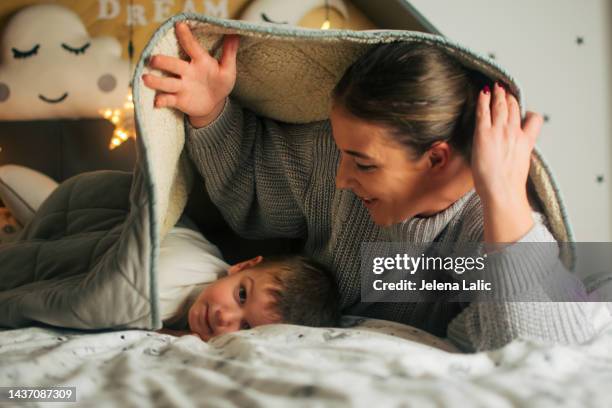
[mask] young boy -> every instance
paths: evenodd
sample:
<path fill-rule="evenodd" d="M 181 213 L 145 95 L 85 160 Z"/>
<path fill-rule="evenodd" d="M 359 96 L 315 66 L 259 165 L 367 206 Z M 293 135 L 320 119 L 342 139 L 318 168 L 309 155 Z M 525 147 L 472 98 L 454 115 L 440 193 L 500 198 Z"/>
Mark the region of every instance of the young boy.
<path fill-rule="evenodd" d="M 219 250 L 199 233 L 189 228 L 174 227 L 161 244 L 158 268 L 158 283 L 161 312 L 164 328 L 159 332 L 176 335 L 196 333 L 204 342 L 218 335 L 267 324 L 284 323 L 318 327 L 338 325 L 339 315 L 339 295 L 331 276 L 322 266 L 303 256 L 289 255 L 264 257 L 260 256 L 230 266 L 223 261 Z"/>

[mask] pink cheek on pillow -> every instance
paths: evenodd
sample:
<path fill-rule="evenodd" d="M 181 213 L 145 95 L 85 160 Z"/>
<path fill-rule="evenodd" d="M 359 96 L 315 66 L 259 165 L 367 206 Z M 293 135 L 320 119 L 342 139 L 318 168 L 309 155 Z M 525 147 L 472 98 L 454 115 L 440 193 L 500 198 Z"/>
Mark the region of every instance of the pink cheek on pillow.
<path fill-rule="evenodd" d="M 107 93 L 112 91 L 116 88 L 117 84 L 117 81 L 115 77 L 111 74 L 104 74 L 98 79 L 97 84 L 100 90 Z"/>
<path fill-rule="evenodd" d="M 7 100 L 10 96 L 10 88 L 4 83 L 0 82 L 0 102 L 3 102 Z"/>

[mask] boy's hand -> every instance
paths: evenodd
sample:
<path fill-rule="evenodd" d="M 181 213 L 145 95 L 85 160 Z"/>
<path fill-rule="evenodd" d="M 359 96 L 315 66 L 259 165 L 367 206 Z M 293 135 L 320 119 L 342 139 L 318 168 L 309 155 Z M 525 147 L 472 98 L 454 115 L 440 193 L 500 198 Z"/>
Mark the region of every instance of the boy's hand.
<path fill-rule="evenodd" d="M 224 38 L 222 56 L 219 62 L 200 46 L 185 22 L 176 23 L 175 31 L 180 45 L 190 58 L 190 62 L 177 58 L 161 55 L 151 56 L 149 63 L 150 67 L 164 71 L 172 76 L 164 77 L 148 74 L 144 74 L 142 78 L 145 85 L 158 92 L 155 98 L 155 107 L 169 107 L 178 109 L 189 116 L 189 120 L 194 127 L 200 127 L 208 125 L 219 115 L 223 108 L 226 98 L 232 90 L 236 80 L 236 57 L 239 44 L 239 37 L 235 35 L 229 35 Z"/>

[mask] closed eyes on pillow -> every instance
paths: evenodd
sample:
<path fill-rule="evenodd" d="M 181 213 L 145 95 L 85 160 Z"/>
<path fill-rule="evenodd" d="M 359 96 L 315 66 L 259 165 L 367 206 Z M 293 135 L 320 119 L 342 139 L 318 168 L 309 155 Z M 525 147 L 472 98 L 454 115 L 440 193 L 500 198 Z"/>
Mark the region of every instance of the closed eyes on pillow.
<path fill-rule="evenodd" d="M 61 44 L 62 48 L 76 55 L 84 54 L 86 50 L 90 47 L 91 43 L 88 42 L 82 46 L 77 48 L 73 47 L 70 46 L 64 43 Z"/>
<path fill-rule="evenodd" d="M 28 58 L 34 55 L 36 55 L 40 47 L 40 44 L 38 44 L 29 50 L 25 51 L 21 51 L 15 48 L 12 48 L 13 55 L 15 59 L 21 59 Z"/>

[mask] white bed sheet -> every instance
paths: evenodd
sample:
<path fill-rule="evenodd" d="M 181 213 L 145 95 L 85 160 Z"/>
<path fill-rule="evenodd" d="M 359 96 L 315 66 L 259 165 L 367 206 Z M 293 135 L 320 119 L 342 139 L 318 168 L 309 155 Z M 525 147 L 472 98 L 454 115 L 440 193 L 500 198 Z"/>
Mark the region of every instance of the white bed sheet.
<path fill-rule="evenodd" d="M 34 327 L 0 332 L 0 386 L 76 386 L 78 403 L 69 406 L 137 407 L 154 406 L 190 407 L 205 406 L 292 407 L 296 406 L 425 407 L 447 406 L 482 407 L 540 406 L 545 407 L 612 406 L 612 325 L 607 325 L 596 339 L 579 346 L 544 346 L 530 341 L 516 341 L 499 350 L 469 355 L 445 351 L 430 345 L 452 350 L 451 346 L 408 326 L 377 320 L 360 319 L 355 327 L 347 329 L 319 329 L 285 325 L 264 326 L 252 330 L 226 335 L 205 343 L 193 335 L 180 337 L 135 330 L 89 334 L 68 330 Z M 59 406 L 54 403 L 42 403 L 43 406 Z"/>

